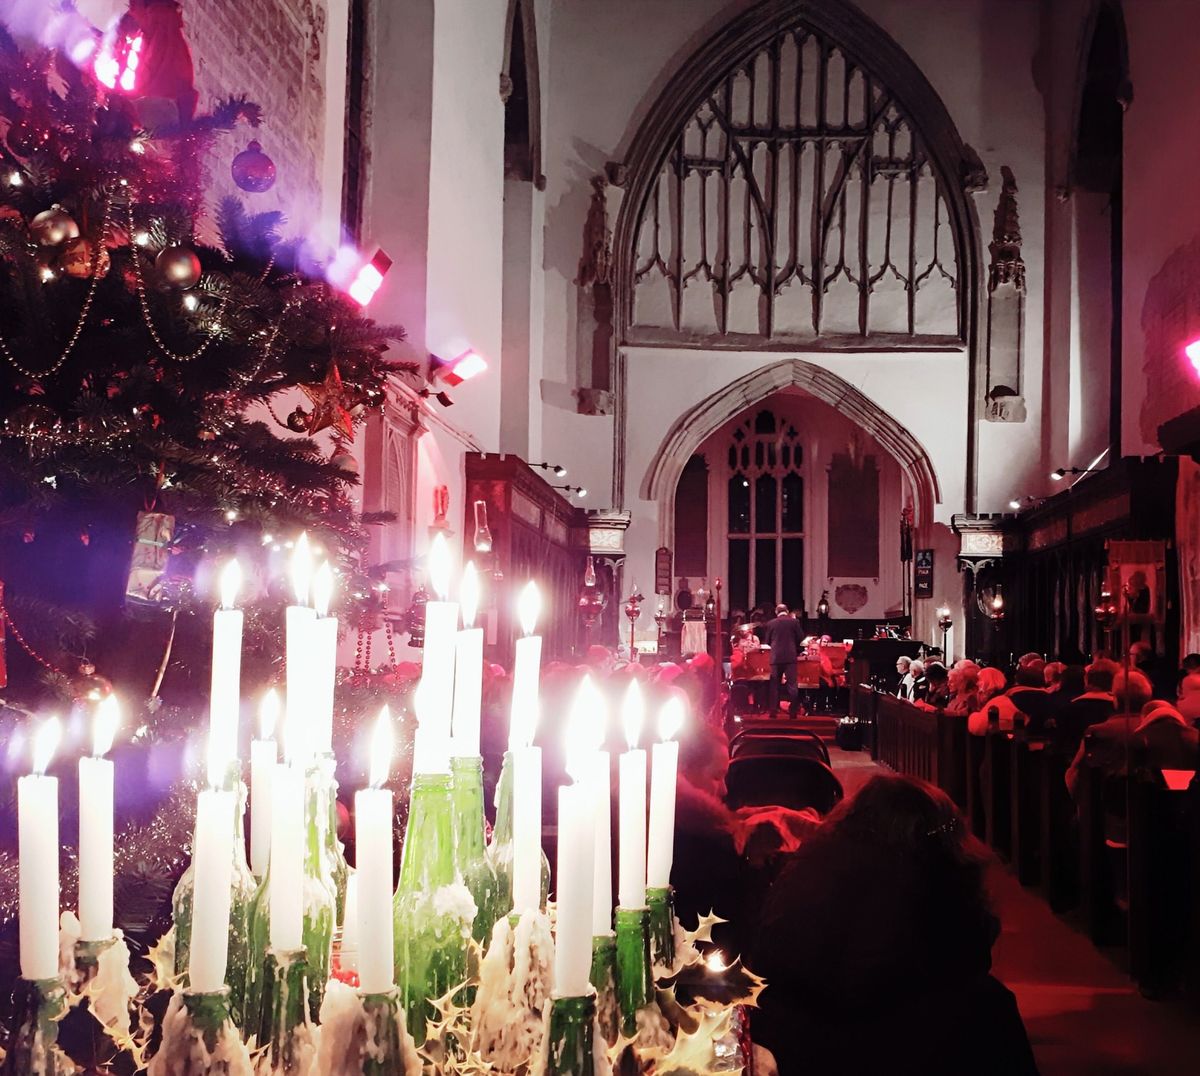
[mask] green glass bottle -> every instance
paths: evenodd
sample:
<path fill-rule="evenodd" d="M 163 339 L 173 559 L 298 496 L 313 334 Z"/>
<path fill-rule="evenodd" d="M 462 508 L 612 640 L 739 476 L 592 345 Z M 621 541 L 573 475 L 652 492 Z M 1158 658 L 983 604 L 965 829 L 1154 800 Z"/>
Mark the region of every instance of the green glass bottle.
<path fill-rule="evenodd" d="M 232 767 L 225 787 L 236 792 L 234 818 L 230 820 L 234 828 L 229 944 L 226 980 L 230 989 L 229 1006 L 233 1021 L 239 1028 L 245 1028 L 247 978 L 250 965 L 250 930 L 251 908 L 258 886 L 247 861 L 244 825 L 247 791 L 235 763 Z M 177 979 L 185 982 L 190 960 L 190 941 L 195 883 L 194 865 L 190 861 L 173 892 L 172 905 L 175 934 L 174 972 Z"/>
<path fill-rule="evenodd" d="M 616 1043 L 620 1029 L 619 1010 L 616 994 L 616 967 L 617 939 L 614 933 L 593 936 L 593 955 L 589 979 L 596 992 L 597 1000 L 597 1019 L 604 1038 L 610 1046 Z"/>
<path fill-rule="evenodd" d="M 675 960 L 674 907 L 672 887 L 649 887 L 646 892 L 649 915 L 649 932 L 653 965 L 657 967 L 672 968 Z"/>
<path fill-rule="evenodd" d="M 596 1005 L 594 996 L 590 996 L 552 999 L 547 1044 L 546 1076 L 594 1076 L 594 1029 Z"/>
<path fill-rule="evenodd" d="M 289 952 L 269 951 L 265 960 L 262 1011 L 257 1041 L 269 1058 L 272 1073 L 302 1073 L 310 1071 L 314 1046 L 311 1030 L 311 998 L 314 984 L 304 948 Z"/>
<path fill-rule="evenodd" d="M 627 1036 L 635 1034 L 637 1012 L 649 1003 L 653 987 L 649 926 L 650 914 L 647 908 L 627 909 L 618 907 L 616 911 L 616 989 L 623 1030 Z"/>
<path fill-rule="evenodd" d="M 456 871 L 454 816 L 450 774 L 444 773 L 414 773 L 398 886 L 394 901 L 396 979 L 409 1031 L 418 1046 L 425 1042 L 427 1020 L 436 1014 L 430 1002 L 442 997 L 467 978 L 467 946 L 475 911 Z"/>
<path fill-rule="evenodd" d="M 55 1076 L 75 1071 L 75 1067 L 57 1051 L 58 1025 L 69 1010 L 66 988 L 60 978 L 41 980 L 18 979 L 12 991 L 11 1030 L 4 1044 L 7 1051 L 3 1061 L 3 1073 L 7 1076 L 27 1076 L 32 1073 L 41 1076 Z"/>
<path fill-rule="evenodd" d="M 451 763 L 457 870 L 476 904 L 476 912 L 472 932 L 475 940 L 483 944 L 490 938 L 495 922 L 510 909 L 501 905 L 499 884 L 485 844 L 485 820 L 483 808 L 483 787 L 482 760 L 479 756 L 453 757 Z"/>
<path fill-rule="evenodd" d="M 387 994 L 362 994 L 361 999 L 366 1019 L 366 1035 L 361 1047 L 361 1076 L 401 1076 L 406 1071 L 404 1014 L 398 991 L 394 989 Z"/>
<path fill-rule="evenodd" d="M 513 902 L 513 770 L 511 753 L 506 751 L 503 757 L 502 768 L 496 790 L 496 821 L 489 849 L 489 853 L 498 883 L 498 902 L 505 915 L 512 910 Z M 550 865 L 543 849 L 542 856 L 542 867 L 541 904 L 545 907 L 549 891 L 550 875 Z"/>
<path fill-rule="evenodd" d="M 323 847 L 325 859 L 325 869 L 335 895 L 335 922 L 340 925 L 344 919 L 347 880 L 349 876 L 349 868 L 344 853 L 344 848 L 338 836 L 336 761 L 333 755 L 323 755 L 318 760 L 318 768 L 323 786 L 325 827 L 323 833 Z"/>

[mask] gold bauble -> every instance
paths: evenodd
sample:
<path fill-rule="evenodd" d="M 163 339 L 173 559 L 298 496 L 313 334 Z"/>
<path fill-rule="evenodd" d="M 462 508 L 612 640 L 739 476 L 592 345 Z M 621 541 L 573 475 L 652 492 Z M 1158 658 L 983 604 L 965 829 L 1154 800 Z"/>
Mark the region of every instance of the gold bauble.
<path fill-rule="evenodd" d="M 182 246 L 170 246 L 163 249 L 155 258 L 155 268 L 162 278 L 171 285 L 183 289 L 191 288 L 198 282 L 201 274 L 201 264 L 196 254 L 189 248 Z"/>
<path fill-rule="evenodd" d="M 80 233 L 77 223 L 61 206 L 55 205 L 35 216 L 30 223 L 30 231 L 34 239 L 42 246 L 58 246 L 69 240 L 79 237 Z"/>

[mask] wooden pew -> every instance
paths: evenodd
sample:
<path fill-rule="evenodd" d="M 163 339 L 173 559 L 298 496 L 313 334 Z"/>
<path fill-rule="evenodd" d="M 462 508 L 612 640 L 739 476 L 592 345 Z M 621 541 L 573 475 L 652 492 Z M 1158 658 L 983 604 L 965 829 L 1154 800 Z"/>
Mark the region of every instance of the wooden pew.
<path fill-rule="evenodd" d="M 1079 874 L 1080 902 L 1086 929 L 1093 943 L 1100 945 L 1110 944 L 1121 937 L 1121 916 L 1116 906 L 1111 874 L 1114 858 L 1105 844 L 1104 776 L 1099 770 L 1086 765 L 1081 768 L 1076 794 L 1079 824 Z"/>
<path fill-rule="evenodd" d="M 1010 734 L 990 727 L 984 739 L 983 761 L 980 778 L 984 816 L 984 840 L 998 855 L 1007 860 L 1011 859 L 1012 852 L 1011 767 L 1010 757 L 1012 749 Z"/>
<path fill-rule="evenodd" d="M 966 773 L 965 756 L 969 737 L 966 717 L 939 713 L 937 717 L 938 735 L 937 758 L 937 784 L 945 791 L 961 810 L 965 811 L 967 806 Z"/>
<path fill-rule="evenodd" d="M 985 814 L 982 795 L 981 772 L 984 757 L 985 737 L 967 734 L 964 755 L 965 774 L 964 779 L 965 809 L 970 830 L 979 839 L 985 839 Z"/>
<path fill-rule="evenodd" d="M 1040 810 L 1040 777 L 1047 744 L 1043 738 L 1029 736 L 1022 728 L 1014 732 L 1010 745 L 1010 814 L 1011 858 L 1021 885 L 1032 886 L 1038 883 L 1042 866 Z"/>
<path fill-rule="evenodd" d="M 1066 788 L 1065 775 L 1071 761 L 1049 745 L 1043 753 L 1038 773 L 1038 785 L 1041 863 L 1040 879 L 1043 896 L 1053 911 L 1062 912 L 1077 906 L 1079 899 L 1079 846 L 1075 807 Z"/>

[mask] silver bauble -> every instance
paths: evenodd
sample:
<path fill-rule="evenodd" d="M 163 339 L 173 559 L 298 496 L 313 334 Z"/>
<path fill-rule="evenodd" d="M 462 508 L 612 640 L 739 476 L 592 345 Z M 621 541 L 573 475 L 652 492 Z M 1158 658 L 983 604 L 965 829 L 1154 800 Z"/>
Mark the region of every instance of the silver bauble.
<path fill-rule="evenodd" d="M 333 455 L 330 462 L 344 473 L 355 475 L 359 474 L 359 465 L 358 461 L 354 455 L 344 450 Z"/>
<path fill-rule="evenodd" d="M 59 205 L 55 205 L 35 216 L 30 223 L 30 231 L 35 240 L 42 246 L 57 246 L 80 236 L 79 227 L 72 217 Z"/>
<path fill-rule="evenodd" d="M 199 281 L 201 273 L 201 264 L 196 254 L 189 248 L 182 246 L 170 246 L 164 248 L 155 259 L 155 269 L 165 281 L 173 286 L 183 289 L 191 288 Z"/>

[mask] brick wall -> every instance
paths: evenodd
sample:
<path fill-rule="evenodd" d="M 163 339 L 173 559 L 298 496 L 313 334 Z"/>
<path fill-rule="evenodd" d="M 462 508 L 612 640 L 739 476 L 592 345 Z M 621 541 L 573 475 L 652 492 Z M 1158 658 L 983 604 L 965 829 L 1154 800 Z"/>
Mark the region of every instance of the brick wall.
<path fill-rule="evenodd" d="M 289 219 L 284 234 L 296 234 L 315 220 L 319 202 L 324 118 L 324 54 L 327 30 L 327 8 L 323 0 L 184 0 L 185 27 L 193 52 L 202 111 L 208 109 L 216 98 L 244 93 L 264 109 L 264 125 L 253 135 L 245 128 L 217 140 L 210 163 L 212 202 L 228 193 L 240 194 L 249 210 L 283 209 Z M 277 165 L 277 185 L 267 194 L 245 194 L 237 190 L 229 171 L 231 160 L 255 136 Z"/>

